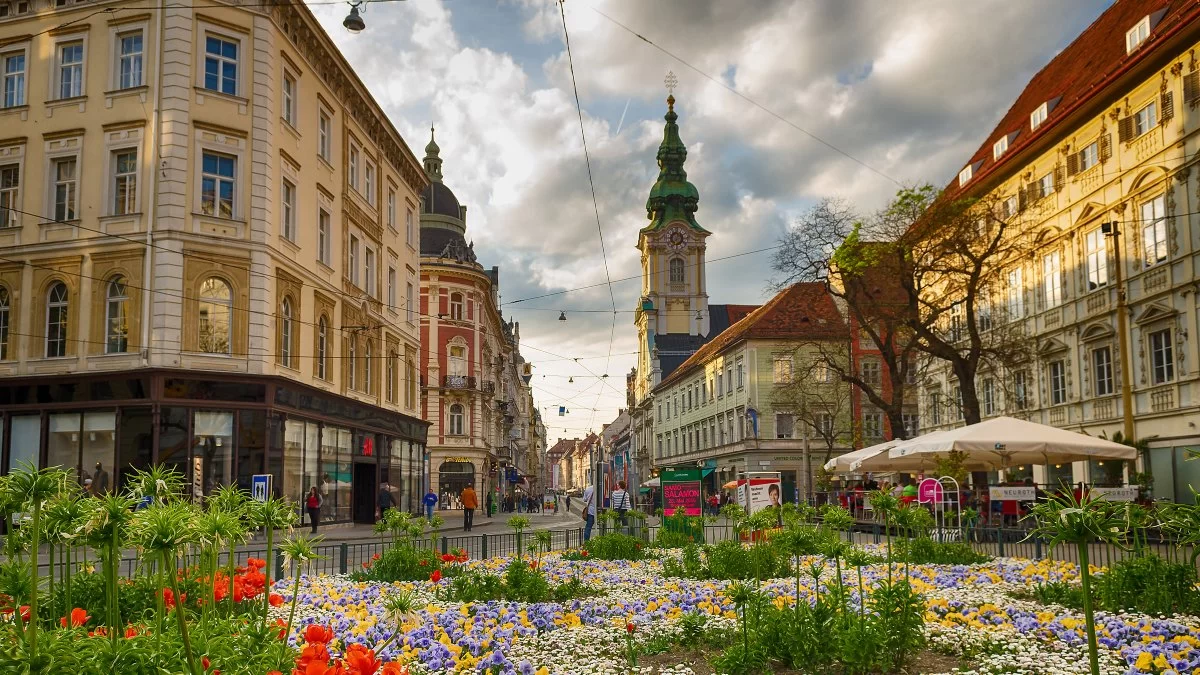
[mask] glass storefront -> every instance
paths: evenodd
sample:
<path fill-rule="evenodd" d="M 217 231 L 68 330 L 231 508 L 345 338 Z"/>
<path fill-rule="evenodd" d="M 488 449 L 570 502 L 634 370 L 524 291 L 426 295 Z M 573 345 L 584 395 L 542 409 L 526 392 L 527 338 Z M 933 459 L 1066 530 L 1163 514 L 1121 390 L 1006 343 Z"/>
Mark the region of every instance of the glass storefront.
<path fill-rule="evenodd" d="M 59 466 L 70 472 L 72 478 L 89 494 L 103 494 L 113 491 L 112 470 L 114 466 L 116 441 L 116 411 L 109 412 L 63 413 L 49 415 L 46 466 Z"/>

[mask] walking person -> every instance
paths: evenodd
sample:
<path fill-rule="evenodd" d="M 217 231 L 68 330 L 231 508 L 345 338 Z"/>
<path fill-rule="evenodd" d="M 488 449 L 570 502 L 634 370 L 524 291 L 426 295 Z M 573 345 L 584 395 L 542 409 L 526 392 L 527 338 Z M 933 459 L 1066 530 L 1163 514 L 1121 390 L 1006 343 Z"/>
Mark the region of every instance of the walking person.
<path fill-rule="evenodd" d="M 619 515 L 621 527 L 624 528 L 627 526 L 627 513 L 632 506 L 629 494 L 626 490 L 626 485 L 623 480 L 617 482 L 617 488 L 612 491 L 610 505 L 615 509 Z"/>
<path fill-rule="evenodd" d="M 426 516 L 428 521 L 432 521 L 434 508 L 437 503 L 438 503 L 439 499 L 436 493 L 430 487 L 423 499 L 426 510 Z"/>
<path fill-rule="evenodd" d="M 589 485 L 583 489 L 582 499 L 583 501 L 582 508 L 582 512 L 585 518 L 584 542 L 589 541 L 594 524 L 596 514 L 595 491 L 593 485 Z"/>
<path fill-rule="evenodd" d="M 91 496 L 100 496 L 109 493 L 109 474 L 103 470 L 101 462 L 97 462 L 91 484 L 89 489 Z"/>
<path fill-rule="evenodd" d="M 309 517 L 311 525 L 311 532 L 315 534 L 317 531 L 320 514 L 320 509 L 323 503 L 323 499 L 316 486 L 312 486 L 305 502 L 305 507 Z"/>
<path fill-rule="evenodd" d="M 464 514 L 464 531 L 471 531 L 473 524 L 473 515 L 476 508 L 478 508 L 478 499 L 472 485 L 467 485 L 459 496 L 461 502 Z"/>
<path fill-rule="evenodd" d="M 387 510 L 394 507 L 394 499 L 391 493 L 389 485 L 386 482 L 381 484 L 380 490 L 377 498 L 378 514 L 377 518 L 382 518 Z"/>

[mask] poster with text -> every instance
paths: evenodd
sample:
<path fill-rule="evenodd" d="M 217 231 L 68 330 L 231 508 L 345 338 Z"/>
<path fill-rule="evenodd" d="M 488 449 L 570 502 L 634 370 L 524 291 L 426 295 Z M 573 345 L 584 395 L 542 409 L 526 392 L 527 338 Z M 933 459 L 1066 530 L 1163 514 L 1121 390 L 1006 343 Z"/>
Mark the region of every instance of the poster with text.
<path fill-rule="evenodd" d="M 755 513 L 769 507 L 782 505 L 781 482 L 781 477 L 777 473 L 768 475 L 739 479 L 738 484 L 738 501 L 751 514 Z"/>
<path fill-rule="evenodd" d="M 663 509 L 665 515 L 673 515 L 678 507 L 683 507 L 686 516 L 701 516 L 701 481 L 668 482 L 664 480 L 661 484 L 663 496 Z"/>

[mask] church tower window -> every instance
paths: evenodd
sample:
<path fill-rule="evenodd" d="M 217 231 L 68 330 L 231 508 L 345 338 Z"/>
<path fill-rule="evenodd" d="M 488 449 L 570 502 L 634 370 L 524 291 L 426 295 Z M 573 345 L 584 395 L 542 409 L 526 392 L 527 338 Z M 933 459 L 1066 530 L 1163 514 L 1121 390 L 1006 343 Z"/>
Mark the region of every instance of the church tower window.
<path fill-rule="evenodd" d="M 684 267 L 684 261 L 679 258 L 672 258 L 669 263 L 669 282 L 672 284 L 682 284 L 685 282 Z"/>

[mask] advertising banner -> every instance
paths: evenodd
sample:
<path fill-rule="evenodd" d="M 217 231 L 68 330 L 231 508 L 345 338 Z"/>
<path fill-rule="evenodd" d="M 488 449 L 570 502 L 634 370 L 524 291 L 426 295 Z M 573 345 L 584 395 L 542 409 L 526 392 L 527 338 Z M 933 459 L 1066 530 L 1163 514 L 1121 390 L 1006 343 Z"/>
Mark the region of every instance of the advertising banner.
<path fill-rule="evenodd" d="M 781 484 L 781 478 L 778 472 L 750 473 L 747 478 L 738 479 L 738 502 L 751 514 L 755 513 L 769 507 L 782 505 Z"/>
<path fill-rule="evenodd" d="M 702 507 L 701 473 L 699 469 L 689 468 L 683 469 L 667 468 L 662 470 L 660 477 L 662 496 L 663 514 L 672 515 L 678 507 L 682 507 L 686 516 L 700 516 Z"/>
<path fill-rule="evenodd" d="M 989 498 L 993 501 L 1034 501 L 1036 497 L 1036 488 L 1032 486 L 994 486 L 989 488 Z"/>

